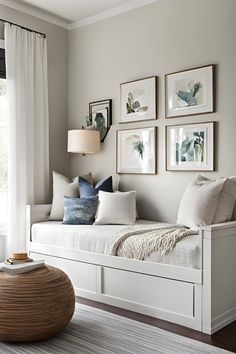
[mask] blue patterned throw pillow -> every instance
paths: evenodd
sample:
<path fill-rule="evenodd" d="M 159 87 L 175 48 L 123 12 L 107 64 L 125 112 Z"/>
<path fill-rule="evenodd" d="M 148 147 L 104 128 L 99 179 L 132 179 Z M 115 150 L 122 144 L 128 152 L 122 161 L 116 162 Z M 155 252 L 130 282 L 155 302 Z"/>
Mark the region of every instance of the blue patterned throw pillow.
<path fill-rule="evenodd" d="M 89 197 L 97 195 L 99 191 L 109 192 L 113 192 L 113 189 L 112 176 L 110 176 L 101 180 L 97 182 L 95 186 L 88 181 L 82 177 L 80 175 L 79 179 L 79 183 L 80 197 L 83 198 L 89 198 Z"/>
<path fill-rule="evenodd" d="M 63 224 L 81 224 L 90 225 L 94 223 L 97 206 L 97 197 L 93 197 L 85 199 L 81 198 L 72 198 L 64 196 L 64 213 Z"/>

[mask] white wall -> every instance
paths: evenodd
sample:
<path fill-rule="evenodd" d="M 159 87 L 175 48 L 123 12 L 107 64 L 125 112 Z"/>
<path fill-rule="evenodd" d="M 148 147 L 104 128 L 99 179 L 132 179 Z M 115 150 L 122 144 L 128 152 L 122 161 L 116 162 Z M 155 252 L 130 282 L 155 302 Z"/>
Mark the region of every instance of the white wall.
<path fill-rule="evenodd" d="M 124 128 L 132 126 L 139 127 L 154 125 L 158 126 L 158 142 L 157 146 L 158 168 L 158 174 L 154 176 L 130 175 L 120 175 L 120 183 L 123 190 L 136 189 L 138 193 L 139 210 L 142 217 L 170 221 L 175 221 L 181 196 L 187 183 L 195 176 L 194 172 L 165 172 L 164 129 L 165 124 L 177 124 L 193 122 L 217 121 L 217 129 L 215 149 L 216 153 L 216 172 L 207 174 L 211 176 L 236 174 L 236 111 L 235 107 L 236 57 L 236 47 L 235 43 L 236 23 L 235 19 L 236 7 L 236 0 L 160 0 L 155 3 L 97 23 L 73 30 L 69 32 L 69 94 L 68 98 L 69 116 L 69 128 L 76 128 L 81 127 L 83 118 L 88 112 L 88 102 L 106 98 L 113 98 L 113 127 L 110 131 L 103 145 L 101 153 L 91 156 L 81 157 L 77 155 L 72 155 L 70 161 L 71 176 L 84 173 L 90 170 L 95 173 L 97 178 L 111 174 L 115 174 L 115 133 L 119 119 L 119 83 L 134 79 L 154 75 L 159 76 L 158 91 L 158 120 L 144 123 L 127 124 Z M 217 64 L 216 81 L 217 96 L 216 101 L 216 113 L 168 120 L 164 119 L 164 74 L 175 71 L 212 63 Z"/>
<path fill-rule="evenodd" d="M 50 151 L 50 163 L 51 169 L 54 169 L 59 172 L 67 174 L 68 172 L 69 164 L 68 155 L 66 151 L 67 137 L 67 118 L 68 68 L 68 31 L 63 28 L 15 10 L 2 5 L 0 5 L 0 18 L 11 21 L 15 23 L 46 34 L 47 36 L 48 60 L 48 74 L 49 96 L 49 105 Z M 0 38 L 3 38 L 3 25 L 0 21 Z M 50 195 L 48 200 L 50 202 Z"/>

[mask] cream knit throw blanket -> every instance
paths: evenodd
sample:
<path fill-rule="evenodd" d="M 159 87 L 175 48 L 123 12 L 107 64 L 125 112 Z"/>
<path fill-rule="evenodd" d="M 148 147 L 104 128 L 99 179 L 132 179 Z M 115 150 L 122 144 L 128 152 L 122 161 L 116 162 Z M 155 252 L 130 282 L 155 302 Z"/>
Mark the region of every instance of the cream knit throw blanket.
<path fill-rule="evenodd" d="M 131 258 L 139 260 L 143 260 L 153 252 L 160 250 L 164 254 L 166 254 L 172 250 L 175 246 L 178 241 L 187 236 L 193 235 L 197 235 L 199 231 L 188 229 L 183 226 L 178 226 L 156 227 L 158 226 L 153 227 L 149 225 L 134 225 L 123 229 L 120 231 L 106 244 L 104 253 L 108 255 L 118 256 L 122 257 Z"/>

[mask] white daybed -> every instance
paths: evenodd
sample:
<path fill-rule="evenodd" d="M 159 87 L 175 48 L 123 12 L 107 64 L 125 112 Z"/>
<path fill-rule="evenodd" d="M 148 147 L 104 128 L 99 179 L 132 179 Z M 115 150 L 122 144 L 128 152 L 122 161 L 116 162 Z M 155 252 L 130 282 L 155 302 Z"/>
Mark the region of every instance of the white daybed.
<path fill-rule="evenodd" d="M 115 225 L 98 226 L 64 225 L 59 222 L 46 221 L 52 205 L 35 205 L 26 207 L 27 217 L 27 230 L 28 250 L 34 259 L 45 259 L 47 264 L 60 268 L 68 274 L 73 284 L 76 295 L 115 306 L 138 312 L 186 326 L 206 333 L 212 334 L 236 319 L 236 221 L 202 227 L 198 236 L 189 236 L 178 243 L 171 255 L 164 257 L 157 253 L 142 261 L 102 254 L 106 240 L 122 227 Z M 80 230 L 80 237 L 78 237 L 78 226 Z"/>

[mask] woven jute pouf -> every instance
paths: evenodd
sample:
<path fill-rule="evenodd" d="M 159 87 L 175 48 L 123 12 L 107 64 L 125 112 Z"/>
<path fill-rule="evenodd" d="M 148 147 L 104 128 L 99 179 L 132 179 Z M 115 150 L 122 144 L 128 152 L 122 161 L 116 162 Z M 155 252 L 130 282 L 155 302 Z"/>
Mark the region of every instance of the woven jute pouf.
<path fill-rule="evenodd" d="M 73 315 L 75 306 L 75 297 L 73 288 L 70 280 L 64 272 L 54 267 L 48 266 L 20 275 L 8 275 L 4 272 L 0 272 L 0 341 L 23 342 L 41 340 L 48 338 L 60 331 L 69 323 Z"/>

